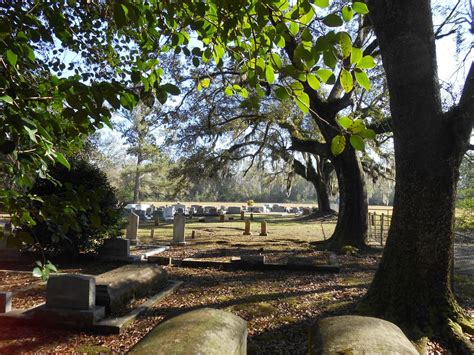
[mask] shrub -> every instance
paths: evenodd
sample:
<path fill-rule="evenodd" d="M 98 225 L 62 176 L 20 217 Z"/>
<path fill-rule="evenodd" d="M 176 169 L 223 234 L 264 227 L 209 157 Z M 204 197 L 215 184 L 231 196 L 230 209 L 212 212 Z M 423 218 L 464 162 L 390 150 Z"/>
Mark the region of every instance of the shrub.
<path fill-rule="evenodd" d="M 32 227 L 24 227 L 23 229 L 32 235 L 34 242 L 44 250 L 50 253 L 65 253 L 71 255 L 76 255 L 80 252 L 88 252 L 96 250 L 100 245 L 103 238 L 118 234 L 117 226 L 120 216 L 120 210 L 115 193 L 106 176 L 100 169 L 84 160 L 78 159 L 70 159 L 71 170 L 57 164 L 50 173 L 54 180 L 37 179 L 32 188 L 31 193 L 38 196 L 39 200 L 31 209 L 30 213 L 36 224 Z M 41 213 L 39 208 L 41 204 Z"/>

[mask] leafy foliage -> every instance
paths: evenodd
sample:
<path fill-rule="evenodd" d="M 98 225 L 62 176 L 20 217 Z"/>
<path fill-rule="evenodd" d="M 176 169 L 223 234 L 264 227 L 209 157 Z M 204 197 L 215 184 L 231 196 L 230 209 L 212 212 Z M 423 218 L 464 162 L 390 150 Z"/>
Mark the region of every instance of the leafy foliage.
<path fill-rule="evenodd" d="M 102 238 L 119 233 L 116 227 L 119 220 L 120 212 L 114 190 L 110 185 L 104 173 L 94 166 L 82 160 L 70 159 L 71 169 L 56 165 L 50 173 L 54 181 L 47 179 L 37 179 L 32 188 L 31 193 L 39 197 L 30 207 L 30 214 L 35 226 L 24 225 L 22 229 L 23 233 L 29 234 L 36 245 L 51 252 L 65 252 L 74 256 L 83 251 L 94 251 L 99 245 Z"/>

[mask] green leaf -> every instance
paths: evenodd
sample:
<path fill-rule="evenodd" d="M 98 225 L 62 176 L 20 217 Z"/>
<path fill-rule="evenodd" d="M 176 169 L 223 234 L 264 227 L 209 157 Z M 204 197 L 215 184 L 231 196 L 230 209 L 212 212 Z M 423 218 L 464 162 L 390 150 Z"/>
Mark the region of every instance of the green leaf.
<path fill-rule="evenodd" d="M 265 71 L 265 76 L 268 83 L 271 84 L 274 82 L 275 78 L 273 68 L 269 65 L 267 65 Z"/>
<path fill-rule="evenodd" d="M 37 143 L 36 132 L 37 134 L 37 129 L 30 129 L 29 127 L 25 126 L 24 127 L 24 128 L 27 132 L 30 138 L 33 142 Z"/>
<path fill-rule="evenodd" d="M 360 133 L 366 129 L 363 120 L 359 119 L 357 119 L 352 122 L 352 123 L 348 128 L 347 130 L 352 134 L 358 134 Z"/>
<path fill-rule="evenodd" d="M 326 51 L 324 51 L 323 56 L 323 60 L 325 64 L 329 67 L 333 69 L 335 68 L 337 63 L 337 59 L 334 54 L 330 47 L 330 49 Z"/>
<path fill-rule="evenodd" d="M 350 72 L 342 68 L 340 76 L 340 81 L 343 88 L 346 93 L 348 93 L 352 90 L 353 86 L 353 80 L 352 76 Z"/>
<path fill-rule="evenodd" d="M 116 23 L 119 28 L 124 26 L 126 23 L 126 14 L 125 9 L 126 9 L 128 13 L 128 10 L 124 5 L 119 3 L 120 2 L 115 2 L 114 7 L 114 15 L 113 13 L 115 23 Z"/>
<path fill-rule="evenodd" d="M 345 22 L 349 22 L 353 17 L 354 16 L 354 12 L 352 8 L 348 6 L 344 6 L 342 9 L 342 16 Z"/>
<path fill-rule="evenodd" d="M 327 69 L 319 69 L 315 72 L 324 83 L 328 83 L 329 79 L 334 76 L 332 71 Z"/>
<path fill-rule="evenodd" d="M 338 117 L 337 121 L 340 126 L 345 129 L 349 129 L 347 128 L 350 127 L 353 122 L 350 118 L 346 116 L 343 116 L 339 118 Z"/>
<path fill-rule="evenodd" d="M 305 28 L 301 36 L 301 38 L 303 41 L 310 42 L 312 41 L 313 37 L 309 29 L 307 28 Z"/>
<path fill-rule="evenodd" d="M 356 66 L 357 68 L 362 69 L 370 69 L 374 67 L 375 67 L 376 64 L 374 59 L 372 56 L 368 55 L 366 56 L 365 56 L 361 59 L 360 60 Z"/>
<path fill-rule="evenodd" d="M 283 87 L 279 87 L 275 90 L 275 94 L 277 98 L 283 101 L 288 99 L 291 97 L 286 88 Z"/>
<path fill-rule="evenodd" d="M 356 80 L 359 84 L 362 87 L 366 90 L 369 91 L 371 86 L 370 81 L 367 75 L 364 71 L 355 70 L 354 73 Z"/>
<path fill-rule="evenodd" d="M 298 96 L 304 93 L 304 88 L 301 82 L 297 81 L 296 81 L 292 83 L 291 82 L 290 86 L 294 94 L 294 95 Z"/>
<path fill-rule="evenodd" d="M 375 139 L 376 135 L 375 131 L 371 129 L 364 129 L 363 131 L 359 133 L 363 138 L 370 139 Z"/>
<path fill-rule="evenodd" d="M 317 90 L 320 88 L 320 82 L 316 77 L 316 76 L 312 74 L 308 74 L 306 79 L 308 83 L 312 89 Z"/>
<path fill-rule="evenodd" d="M 354 65 L 358 63 L 361 59 L 362 58 L 363 52 L 360 48 L 353 47 L 352 50 L 350 60 L 351 65 Z"/>
<path fill-rule="evenodd" d="M 340 45 L 343 58 L 346 58 L 350 56 L 352 51 L 352 40 L 349 34 L 345 32 L 341 32 L 337 35 L 339 35 L 339 43 Z"/>
<path fill-rule="evenodd" d="M 11 97 L 8 95 L 2 95 L 4 96 L 0 96 L 0 100 L 1 100 L 11 105 L 13 105 L 13 101 L 12 97 Z"/>
<path fill-rule="evenodd" d="M 225 95 L 227 96 L 231 96 L 235 93 L 234 92 L 231 86 L 227 86 L 224 91 Z"/>
<path fill-rule="evenodd" d="M 292 36 L 296 36 L 298 33 L 299 29 L 299 25 L 295 22 L 291 22 L 289 26 L 289 31 Z"/>
<path fill-rule="evenodd" d="M 340 155 L 344 150 L 345 148 L 346 140 L 344 136 L 340 135 L 337 135 L 332 139 L 331 144 L 331 151 L 334 156 Z"/>
<path fill-rule="evenodd" d="M 314 3 L 317 6 L 321 8 L 325 8 L 329 6 L 329 0 L 315 0 Z"/>
<path fill-rule="evenodd" d="M 178 95 L 181 93 L 180 89 L 176 86 L 170 83 L 166 83 L 168 84 L 161 85 L 161 88 L 167 92 L 172 95 Z"/>
<path fill-rule="evenodd" d="M 368 8 L 366 4 L 361 2 L 353 2 L 352 5 L 353 10 L 358 13 L 358 14 L 363 15 L 367 14 L 369 12 Z"/>
<path fill-rule="evenodd" d="M 365 146 L 364 141 L 360 136 L 356 135 L 352 135 L 350 138 L 350 143 L 354 149 L 362 151 L 365 150 Z"/>
<path fill-rule="evenodd" d="M 271 62 L 274 68 L 281 69 L 282 67 L 282 62 L 280 56 L 276 53 L 271 53 L 270 59 L 271 57 Z"/>
<path fill-rule="evenodd" d="M 34 268 L 32 273 L 33 277 L 37 277 L 38 278 L 42 277 L 43 274 L 40 268 L 38 267 L 36 267 Z"/>
<path fill-rule="evenodd" d="M 329 27 L 338 27 L 342 25 L 343 24 L 343 20 L 338 16 L 334 14 L 329 14 L 323 19 L 323 23 Z"/>
<path fill-rule="evenodd" d="M 308 113 L 309 111 L 309 106 L 310 104 L 309 97 L 307 94 L 303 92 L 302 94 L 296 97 L 296 103 L 300 109 L 303 113 Z"/>
<path fill-rule="evenodd" d="M 18 58 L 17 54 L 15 54 L 12 50 L 8 49 L 5 53 L 6 58 L 10 65 L 14 67 L 16 66 L 17 62 L 17 58 Z"/>
<path fill-rule="evenodd" d="M 209 87 L 211 81 L 210 78 L 204 78 L 200 80 L 200 83 L 203 88 L 205 88 Z"/>
<path fill-rule="evenodd" d="M 51 271 L 55 272 L 56 273 L 58 272 L 57 267 L 49 261 L 48 262 L 45 266 L 47 268 Z"/>
<path fill-rule="evenodd" d="M 58 152 L 57 154 L 56 152 L 56 161 L 63 165 L 64 166 L 69 170 L 71 169 L 70 164 L 64 156 L 63 154 Z"/>

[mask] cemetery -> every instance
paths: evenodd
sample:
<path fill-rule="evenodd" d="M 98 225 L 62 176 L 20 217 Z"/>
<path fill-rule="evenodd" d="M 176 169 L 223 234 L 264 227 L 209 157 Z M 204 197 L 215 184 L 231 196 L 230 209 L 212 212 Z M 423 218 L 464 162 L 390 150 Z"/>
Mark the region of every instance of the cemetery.
<path fill-rule="evenodd" d="M 59 1 L 2 1 L 0 5 L 0 354 L 161 354 L 165 355 L 368 354 L 474 354 L 474 62 L 472 41 L 474 9 L 470 1 L 307 0 Z"/>

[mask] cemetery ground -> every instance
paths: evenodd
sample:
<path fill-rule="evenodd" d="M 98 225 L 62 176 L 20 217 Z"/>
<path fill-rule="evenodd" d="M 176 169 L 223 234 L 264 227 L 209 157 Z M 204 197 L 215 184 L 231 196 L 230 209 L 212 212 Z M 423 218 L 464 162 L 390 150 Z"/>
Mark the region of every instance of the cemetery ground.
<path fill-rule="evenodd" d="M 131 324 L 122 334 L 106 335 L 85 331 L 58 329 L 51 330 L 45 327 L 0 325 L 0 354 L 24 352 L 58 352 L 71 351 L 90 353 L 126 352 L 156 325 L 164 320 L 198 308 L 209 307 L 230 311 L 248 321 L 248 350 L 250 354 L 307 354 L 308 327 L 321 318 L 329 316 L 354 313 L 357 302 L 363 297 L 371 281 L 381 256 L 382 247 L 374 245 L 372 250 L 364 254 L 338 255 L 341 268 L 340 273 L 326 273 L 310 271 L 272 270 L 241 270 L 225 271 L 218 268 L 189 268 L 173 266 L 166 266 L 170 279 L 184 282 L 176 291 L 155 305 Z M 173 247 L 158 255 L 176 258 L 197 257 L 209 260 L 223 260 L 246 254 L 259 254 L 274 262 L 282 261 L 290 255 L 317 256 L 322 253 L 315 249 L 313 242 L 330 237 L 335 225 L 335 218 L 319 220 L 309 220 L 291 215 L 270 215 L 254 214 L 250 236 L 243 235 L 244 224 L 239 215 L 226 216 L 226 220 L 221 222 L 218 217 L 206 217 L 204 222 L 194 218 L 186 221 L 186 246 Z M 13 264 L 1 263 L 0 277 L 3 281 L 3 290 L 14 290 L 13 308 L 28 308 L 44 301 L 45 283 L 31 277 L 31 264 Z M 142 244 L 155 245 L 169 244 L 172 236 L 172 222 L 162 222 L 157 227 L 152 220 L 140 223 L 139 239 Z M 61 272 L 79 273 L 97 275 L 113 269 L 123 264 L 99 261 L 93 258 L 76 262 L 56 260 Z M 473 316 L 474 312 L 474 280 L 471 274 L 458 269 L 455 278 L 455 291 L 461 305 Z M 268 224 L 268 236 L 260 236 L 260 223 L 264 219 Z M 429 343 L 430 354 L 442 350 L 442 344 Z M 460 244 L 472 249 L 472 239 L 466 238 Z M 142 303 L 144 299 L 133 300 L 129 307 Z M 196 236 L 191 240 L 192 230 Z"/>

